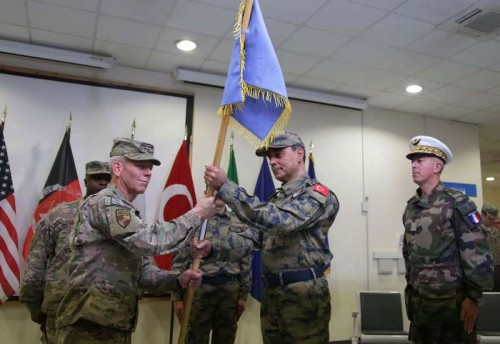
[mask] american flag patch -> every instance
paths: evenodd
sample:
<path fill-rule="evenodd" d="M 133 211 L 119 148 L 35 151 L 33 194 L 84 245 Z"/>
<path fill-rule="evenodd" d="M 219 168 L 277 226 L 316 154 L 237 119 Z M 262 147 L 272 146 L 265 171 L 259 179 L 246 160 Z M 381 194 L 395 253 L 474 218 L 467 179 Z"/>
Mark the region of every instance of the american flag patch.
<path fill-rule="evenodd" d="M 476 210 L 473 211 L 467 214 L 468 217 L 470 221 L 474 224 L 478 224 L 480 222 L 481 218 L 481 217 L 478 211 Z"/>

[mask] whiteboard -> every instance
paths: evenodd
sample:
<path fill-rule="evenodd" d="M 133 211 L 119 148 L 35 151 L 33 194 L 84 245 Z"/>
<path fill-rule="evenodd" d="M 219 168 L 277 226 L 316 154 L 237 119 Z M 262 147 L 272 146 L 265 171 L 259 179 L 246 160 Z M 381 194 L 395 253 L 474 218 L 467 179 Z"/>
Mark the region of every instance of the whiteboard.
<path fill-rule="evenodd" d="M 154 168 L 152 178 L 145 195 L 137 198 L 139 209 L 144 211 L 143 215 L 149 222 L 157 218 L 160 196 L 177 152 L 185 135 L 186 124 L 191 132 L 192 114 L 194 97 L 190 95 L 180 95 L 164 92 L 154 92 L 138 88 L 85 83 L 81 81 L 75 82 L 0 73 L 0 105 L 2 110 L 7 106 L 7 116 L 4 134 L 8 152 L 15 192 L 17 212 L 16 226 L 19 234 L 19 245 L 22 247 L 28 229 L 32 221 L 35 208 L 42 195 L 43 188 L 66 130 L 70 112 L 72 113 L 71 145 L 82 192 L 84 193 L 85 163 L 92 160 L 108 161 L 113 138 L 118 137 L 130 137 L 132 132 L 132 122 L 136 119 L 135 139 L 151 143 L 155 146 L 155 155 L 163 164 Z"/>

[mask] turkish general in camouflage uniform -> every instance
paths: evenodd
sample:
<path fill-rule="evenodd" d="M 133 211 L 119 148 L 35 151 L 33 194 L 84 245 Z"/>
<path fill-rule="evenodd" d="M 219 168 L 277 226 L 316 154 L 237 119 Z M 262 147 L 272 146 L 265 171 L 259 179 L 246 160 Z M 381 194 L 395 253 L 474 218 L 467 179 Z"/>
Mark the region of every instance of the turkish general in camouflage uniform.
<path fill-rule="evenodd" d="M 202 284 L 195 293 L 190 314 L 187 335 L 185 344 L 208 344 L 210 334 L 212 330 L 211 342 L 215 344 L 233 344 L 237 333 L 238 310 L 239 302 L 246 302 L 251 285 L 251 255 L 248 255 L 237 261 L 231 262 L 215 260 L 202 260 L 200 267 L 204 272 Z M 215 243 L 225 239 L 233 231 L 241 231 L 247 227 L 233 213 L 224 209 L 225 205 L 218 199 L 221 204 L 217 206 L 223 209 L 223 213 L 217 213 L 208 220 L 205 238 Z M 183 271 L 189 268 L 192 261 L 190 253 L 190 242 L 187 247 L 178 250 L 174 258 L 172 267 L 173 271 Z M 171 295 L 174 302 L 182 300 L 182 294 L 178 291 Z"/>
<path fill-rule="evenodd" d="M 56 334 L 55 319 L 59 304 L 65 292 L 67 277 L 67 265 L 70 255 L 68 236 L 74 221 L 77 210 L 82 200 L 60 204 L 48 213 L 43 215 L 36 227 L 35 235 L 31 244 L 20 293 L 20 301 L 25 303 L 31 315 L 32 320 L 41 324 L 42 336 L 42 342 L 47 344 L 54 343 Z M 86 196 L 97 192 L 105 187 L 109 183 L 110 175 L 109 165 L 107 162 L 91 161 L 86 164 L 86 181 L 87 189 Z M 95 179 L 91 187 L 87 183 L 92 183 L 91 179 Z"/>
<path fill-rule="evenodd" d="M 157 165 L 159 161 L 154 158 L 152 145 L 129 139 L 115 139 L 113 148 L 110 155 L 113 175 L 113 179 L 107 188 L 85 200 L 77 213 L 74 226 L 69 236 L 72 253 L 68 268 L 69 274 L 68 289 L 61 302 L 57 316 L 57 342 L 61 344 L 72 343 L 78 338 L 78 343 L 130 343 L 131 333 L 136 325 L 138 295 L 141 288 L 160 289 L 164 292 L 177 288 L 177 273 L 169 273 L 170 278 L 165 279 L 157 275 L 155 270 L 144 257 L 174 252 L 180 244 L 189 239 L 190 231 L 201 224 L 201 219 L 195 209 L 170 222 L 147 224 L 141 218 L 139 212 L 131 202 L 135 195 L 127 198 L 121 188 L 123 182 L 133 185 L 135 181 L 131 175 L 116 176 L 113 163 L 124 170 L 135 168 L 130 163 L 140 169 L 147 169 L 149 176 L 152 167 L 140 161 L 150 162 Z M 113 157 L 124 157 L 134 161 L 114 162 Z M 117 178 L 129 178 L 124 181 Z"/>
<path fill-rule="evenodd" d="M 268 149 L 260 149 L 255 153 L 261 156 L 267 154 L 275 177 L 284 183 L 267 203 L 262 201 L 227 179 L 216 195 L 223 199 L 242 221 L 250 226 L 236 235 L 229 236 L 226 241 L 212 245 L 212 254 L 216 259 L 235 260 L 254 249 L 262 249 L 262 258 L 263 279 L 265 287 L 261 310 L 261 323 L 264 344 L 279 343 L 329 343 L 329 325 L 331 314 L 331 299 L 328 283 L 323 274 L 327 263 L 333 258 L 325 240 L 339 210 L 339 204 L 335 194 L 317 181 L 309 177 L 303 166 L 304 143 L 296 134 L 286 132 L 277 136 Z M 297 176 L 289 180 L 282 177 L 280 169 L 287 164 L 283 159 L 295 160 L 299 156 L 301 161 Z M 297 155 L 300 148 L 303 152 L 296 156 L 292 151 Z"/>
<path fill-rule="evenodd" d="M 493 258 L 494 270 L 494 285 L 493 292 L 500 292 L 500 224 L 498 218 L 498 208 L 491 203 L 485 202 L 481 210 L 481 225 L 489 243 L 491 252 Z"/>
<path fill-rule="evenodd" d="M 477 312 L 477 302 L 481 299 L 483 291 L 492 287 L 492 261 L 487 243 L 479 224 L 480 217 L 473 202 L 461 192 L 445 187 L 439 180 L 439 174 L 435 177 L 437 182 L 426 196 L 422 188 L 428 185 L 418 179 L 418 172 L 414 170 L 414 181 L 421 186 L 407 204 L 403 217 L 405 231 L 403 245 L 403 255 L 405 260 L 407 286 L 405 290 L 405 296 L 408 319 L 411 321 L 409 339 L 416 343 L 433 343 L 437 344 L 456 343 L 476 343 L 475 323 Z M 412 168 L 422 160 L 429 157 L 442 159 L 441 166 L 451 161 L 451 152 L 441 141 L 425 136 L 419 136 L 411 140 L 411 151 L 407 157 L 412 160 Z M 473 307 L 470 332 L 465 330 L 465 320 L 460 318 L 468 301 Z"/>

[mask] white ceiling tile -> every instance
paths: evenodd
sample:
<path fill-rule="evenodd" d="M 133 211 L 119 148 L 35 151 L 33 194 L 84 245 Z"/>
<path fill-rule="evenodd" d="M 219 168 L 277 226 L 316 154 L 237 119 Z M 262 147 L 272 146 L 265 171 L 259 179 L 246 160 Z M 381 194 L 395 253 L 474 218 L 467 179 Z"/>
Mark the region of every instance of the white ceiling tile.
<path fill-rule="evenodd" d="M 21 41 L 28 41 L 29 39 L 29 31 L 27 27 L 15 25 L 8 24 L 4 23 L 0 23 L 0 30 L 2 38 L 3 39 L 9 39 Z"/>
<path fill-rule="evenodd" d="M 394 84 L 399 82 L 405 78 L 406 76 L 399 74 L 377 70 L 359 66 L 351 65 L 350 71 L 347 71 L 339 75 L 341 82 L 349 85 L 356 86 L 365 87 L 377 90 L 384 90 Z"/>
<path fill-rule="evenodd" d="M 241 0 L 192 0 L 192 1 L 211 5 L 212 6 L 216 6 L 234 10 L 235 11 L 237 11 Z"/>
<path fill-rule="evenodd" d="M 425 99 L 432 100 L 444 103 L 452 104 L 458 100 L 463 98 L 470 97 L 478 92 L 472 90 L 463 88 L 446 85 L 436 90 L 430 91 L 425 93 L 420 96 Z"/>
<path fill-rule="evenodd" d="M 2 0 L 1 3 L 0 18 L 0 22 L 11 24 L 22 25 L 26 25 L 27 21 L 27 16 L 25 10 L 25 5 L 24 1 L 14 0 Z"/>
<path fill-rule="evenodd" d="M 280 46 L 280 49 L 309 55 L 325 57 L 331 54 L 335 50 L 351 39 L 350 37 L 317 30 L 308 28 L 300 28 L 287 40 Z M 328 41 L 328 44 L 323 43 Z"/>
<path fill-rule="evenodd" d="M 90 38 L 73 36 L 60 33 L 56 33 L 40 30 L 31 29 L 32 35 L 32 43 L 37 44 L 66 49 L 81 51 L 92 52 L 93 44 L 93 40 Z"/>
<path fill-rule="evenodd" d="M 466 115 L 471 113 L 477 111 L 477 110 L 469 108 L 456 106 L 454 105 L 446 105 L 442 107 L 434 110 L 430 113 L 428 115 L 445 119 L 450 119 L 455 120 Z"/>
<path fill-rule="evenodd" d="M 232 30 L 236 16 L 235 11 L 211 6 L 206 4 L 197 3 L 189 1 L 177 1 L 168 15 L 166 26 L 173 28 L 210 35 L 219 36 L 225 35 L 227 31 Z"/>
<path fill-rule="evenodd" d="M 428 92 L 432 92 L 442 87 L 444 84 L 432 81 L 414 77 L 406 77 L 403 79 L 398 81 L 391 84 L 385 91 L 390 93 L 404 95 L 415 96 L 406 92 L 406 87 L 413 84 L 417 84 L 423 87 L 422 92 L 417 96 L 420 97 Z"/>
<path fill-rule="evenodd" d="M 289 73 L 283 73 L 283 75 L 285 82 L 286 85 L 290 85 L 291 84 L 299 78 L 300 78 L 300 76 L 295 74 Z"/>
<path fill-rule="evenodd" d="M 302 24 L 305 20 L 318 11 L 318 10 L 327 0 L 274 0 L 270 1 L 260 1 L 259 3 L 263 14 L 265 18 L 272 18 L 291 23 Z"/>
<path fill-rule="evenodd" d="M 454 105 L 478 109 L 483 109 L 497 105 L 500 105 L 500 97 L 492 94 L 485 93 L 479 93 L 472 96 L 463 98 L 456 101 Z"/>
<path fill-rule="evenodd" d="M 290 37 L 292 33 L 296 31 L 298 27 L 297 25 L 290 24 L 275 20 L 270 19 L 266 21 L 266 25 L 268 33 L 272 43 L 275 48 L 280 46 L 284 41 Z"/>
<path fill-rule="evenodd" d="M 404 47 L 434 30 L 434 25 L 404 16 L 392 13 L 390 13 L 372 26 L 361 35 L 364 37 L 378 42 L 382 42 L 393 46 Z"/>
<path fill-rule="evenodd" d="M 385 92 L 380 92 L 375 95 L 368 98 L 369 106 L 393 109 L 406 103 L 410 101 L 411 99 L 409 96 L 397 95 Z"/>
<path fill-rule="evenodd" d="M 134 46 L 126 45 L 96 40 L 95 45 L 95 51 L 104 54 L 112 54 L 116 59 L 115 65 L 128 66 L 130 65 L 136 68 L 145 68 L 147 62 L 149 57 L 150 49 Z"/>
<path fill-rule="evenodd" d="M 305 75 L 307 77 L 331 81 L 339 83 L 343 83 L 348 76 L 351 72 L 355 72 L 358 67 L 355 65 L 349 65 L 348 63 L 329 60 L 325 60 L 315 67 Z"/>
<path fill-rule="evenodd" d="M 453 85 L 471 89 L 481 91 L 488 91 L 495 88 L 500 85 L 500 73 L 486 70 L 481 71 L 463 78 L 453 83 Z"/>
<path fill-rule="evenodd" d="M 396 53 L 400 49 L 380 43 L 361 39 L 353 39 L 334 52 L 329 58 L 340 61 L 344 61 L 352 63 L 355 63 L 366 66 L 371 66 L 382 60 L 388 56 Z"/>
<path fill-rule="evenodd" d="M 353 1 L 375 7 L 387 10 L 392 10 L 398 6 L 406 0 L 353 0 Z"/>
<path fill-rule="evenodd" d="M 477 2 L 477 0 L 408 0 L 397 8 L 395 12 L 436 24 L 438 24 L 455 15 Z"/>
<path fill-rule="evenodd" d="M 166 20 L 168 11 L 171 7 L 174 1 L 172 0 L 143 0 L 139 1 L 135 0 L 101 0 L 101 13 L 114 16 L 162 25 Z"/>
<path fill-rule="evenodd" d="M 279 50 L 276 51 L 277 55 L 281 68 L 284 73 L 290 73 L 300 75 L 306 72 L 316 65 L 321 61 L 319 58 L 310 56 L 287 52 L 285 51 Z"/>
<path fill-rule="evenodd" d="M 87 12 L 82 10 L 72 9 L 60 6 L 50 5 L 32 1 L 28 1 L 28 8 L 30 15 L 30 22 L 33 28 L 37 28 L 55 32 L 59 32 L 82 37 L 93 37 L 96 19 L 97 17 L 96 13 Z"/>
<path fill-rule="evenodd" d="M 165 28 L 161 33 L 155 47 L 156 50 L 181 54 L 188 54 L 192 56 L 202 57 L 206 58 L 212 53 L 219 42 L 219 39 L 215 37 L 196 33 L 189 33 L 185 31 L 176 30 L 176 29 Z M 196 42 L 198 46 L 195 50 L 188 52 L 180 52 L 175 45 L 175 42 L 181 39 L 188 39 Z M 230 55 L 231 51 L 227 54 Z"/>
<path fill-rule="evenodd" d="M 478 43 L 475 39 L 461 35 L 450 33 L 436 29 L 434 31 L 406 47 L 408 49 L 438 57 L 448 57 L 456 53 L 461 50 Z"/>
<path fill-rule="evenodd" d="M 483 111 L 477 111 L 459 118 L 461 121 L 479 124 L 488 122 L 494 120 L 498 119 L 500 116 L 497 114 L 493 112 Z"/>
<path fill-rule="evenodd" d="M 445 104 L 414 97 L 408 102 L 396 108 L 398 110 L 406 112 L 422 114 L 426 114 L 438 109 L 444 106 Z"/>
<path fill-rule="evenodd" d="M 55 5 L 59 5 L 63 6 L 68 7 L 85 10 L 95 12 L 98 10 L 99 0 L 84 0 L 86 1 L 78 0 L 44 0 L 40 2 L 43 2 Z"/>
<path fill-rule="evenodd" d="M 500 63 L 500 42 L 492 41 L 484 41 L 486 42 L 481 42 L 462 51 L 452 56 L 451 59 L 457 61 L 483 67 L 491 66 Z"/>
<path fill-rule="evenodd" d="M 152 48 L 160 32 L 161 27 L 157 25 L 148 24 L 127 19 L 120 18 L 103 15 L 100 15 L 97 30 L 97 39 L 117 43 L 148 48 Z"/>
<path fill-rule="evenodd" d="M 497 64 L 496 64 L 490 67 L 489 68 L 496 71 L 500 72 L 500 63 L 499 63 Z"/>
<path fill-rule="evenodd" d="M 211 60 L 206 60 L 203 64 L 201 69 L 205 72 L 221 75 L 227 75 L 228 69 L 228 64 L 227 62 L 223 62 Z"/>
<path fill-rule="evenodd" d="M 227 66 L 232 56 L 232 54 L 234 45 L 234 41 L 225 39 L 220 41 L 219 41 L 217 45 L 210 55 L 209 57 L 212 61 L 213 60 L 226 63 Z"/>
<path fill-rule="evenodd" d="M 494 88 L 490 89 L 489 88 L 488 93 L 497 94 L 495 95 L 500 95 L 500 87 L 496 87 Z"/>
<path fill-rule="evenodd" d="M 359 98 L 364 98 L 366 99 L 377 94 L 381 92 L 382 91 L 356 86 L 352 86 L 344 84 L 341 85 L 335 89 L 335 92 L 337 92 L 342 95 L 358 97 Z"/>
<path fill-rule="evenodd" d="M 315 90 L 323 92 L 331 92 L 341 85 L 335 82 L 313 78 L 305 77 L 300 77 L 292 83 L 293 87 L 301 88 L 311 90 Z"/>
<path fill-rule="evenodd" d="M 404 74 L 411 75 L 431 66 L 439 61 L 439 58 L 434 57 L 406 50 L 402 50 L 383 59 L 376 62 L 373 66 L 382 69 Z"/>
<path fill-rule="evenodd" d="M 157 51 L 154 51 L 151 56 L 148 62 L 147 67 L 148 69 L 165 72 L 172 72 L 178 68 L 185 68 L 194 70 L 198 70 L 202 65 L 204 63 L 204 59 L 196 57 L 186 56 L 178 54 L 169 53 Z"/>
<path fill-rule="evenodd" d="M 498 105 L 491 106 L 484 109 L 485 111 L 494 112 L 498 114 L 500 114 L 500 104 L 496 104 Z"/>
<path fill-rule="evenodd" d="M 475 67 L 447 60 L 438 62 L 438 63 L 416 74 L 416 76 L 426 79 L 438 82 L 445 83 L 450 83 L 455 81 L 463 77 L 474 73 L 480 70 Z"/>
<path fill-rule="evenodd" d="M 385 15 L 386 11 L 363 5 L 343 0 L 337 0 L 335 1 L 330 1 L 318 12 L 309 19 L 306 23 L 306 25 L 317 29 L 352 35 L 359 34 Z"/>

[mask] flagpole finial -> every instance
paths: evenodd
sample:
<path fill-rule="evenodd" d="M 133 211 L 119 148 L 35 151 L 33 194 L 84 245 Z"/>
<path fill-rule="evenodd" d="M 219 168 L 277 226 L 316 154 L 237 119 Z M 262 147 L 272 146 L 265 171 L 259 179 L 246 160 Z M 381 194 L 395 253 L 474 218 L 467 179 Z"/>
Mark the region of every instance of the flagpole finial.
<path fill-rule="evenodd" d="M 230 140 L 230 145 L 233 146 L 234 140 L 234 133 L 235 132 L 231 131 Z"/>
<path fill-rule="evenodd" d="M 131 128 L 132 128 L 131 133 L 131 139 L 135 139 L 135 132 L 136 126 L 136 122 L 135 118 L 134 118 Z"/>
<path fill-rule="evenodd" d="M 185 129 L 184 140 L 187 141 L 188 137 L 188 128 L 186 124 Z"/>
<path fill-rule="evenodd" d="M 4 128 L 7 115 L 7 106 L 5 105 L 3 112 L 1 121 L 0 125 L 2 129 Z"/>
<path fill-rule="evenodd" d="M 313 153 L 314 145 L 312 139 L 309 146 L 309 154 L 312 154 Z"/>
<path fill-rule="evenodd" d="M 66 127 L 67 132 L 70 132 L 71 131 L 72 121 L 72 112 L 69 113 L 68 125 L 67 123 L 67 129 Z"/>

